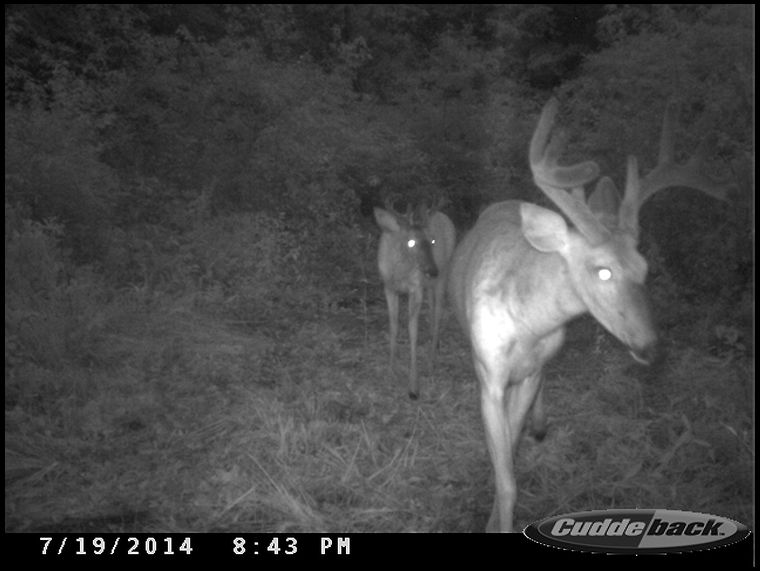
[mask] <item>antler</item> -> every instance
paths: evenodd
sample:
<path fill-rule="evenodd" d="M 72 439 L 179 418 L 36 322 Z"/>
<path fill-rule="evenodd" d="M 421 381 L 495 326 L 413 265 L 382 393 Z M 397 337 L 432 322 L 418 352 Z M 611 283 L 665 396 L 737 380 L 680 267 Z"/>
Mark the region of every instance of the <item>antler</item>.
<path fill-rule="evenodd" d="M 439 193 L 433 200 L 429 211 L 432 212 L 440 211 L 447 206 L 450 202 L 449 198 L 445 195 Z"/>
<path fill-rule="evenodd" d="M 429 214 L 433 210 L 428 208 L 426 203 L 427 202 L 423 201 L 418 204 L 416 210 L 417 215 L 417 219 L 422 226 L 426 226 L 429 218 Z"/>
<path fill-rule="evenodd" d="M 410 224 L 413 224 L 413 208 L 411 203 L 407 203 L 406 209 L 403 213 L 395 209 L 395 204 L 399 194 L 394 193 L 384 198 L 383 203 L 385 209 L 390 212 L 399 220 L 403 220 Z"/>
<path fill-rule="evenodd" d="M 386 196 L 383 200 L 383 205 L 386 210 L 396 215 L 401 215 L 395 209 L 394 204 L 395 206 L 395 202 L 392 197 L 388 196 Z"/>
<path fill-rule="evenodd" d="M 615 184 L 610 177 L 602 176 L 598 181 L 593 192 L 588 199 L 587 203 L 590 209 L 603 225 L 610 230 L 614 230 L 618 225 L 618 216 L 620 205 L 620 198 Z"/>
<path fill-rule="evenodd" d="M 633 156 L 628 158 L 627 179 L 624 199 L 620 207 L 619 220 L 620 228 L 638 237 L 639 228 L 638 221 L 638 214 L 642 205 L 657 191 L 674 186 L 681 186 L 693 188 L 720 200 L 725 200 L 727 192 L 733 185 L 725 180 L 718 181 L 700 172 L 705 160 L 714 146 L 714 137 L 704 138 L 692 156 L 684 165 L 677 165 L 674 158 L 674 134 L 677 117 L 677 105 L 671 101 L 666 109 L 661 136 L 658 163 L 656 167 L 640 180 L 636 160 Z"/>
<path fill-rule="evenodd" d="M 432 214 L 439 211 L 449 203 L 449 199 L 443 195 L 437 195 L 429 201 L 432 203 L 429 207 L 427 198 L 418 203 L 416 211 L 419 220 L 422 225 L 426 226 Z"/>
<path fill-rule="evenodd" d="M 610 233 L 597 219 L 583 200 L 583 185 L 595 179 L 599 174 L 599 167 L 595 161 L 585 161 L 569 166 L 559 166 L 558 160 L 565 146 L 566 138 L 565 133 L 557 133 L 548 141 L 558 109 L 558 101 L 553 97 L 544 107 L 530 145 L 530 161 L 535 183 L 570 219 L 581 233 L 593 244 L 602 243 Z"/>

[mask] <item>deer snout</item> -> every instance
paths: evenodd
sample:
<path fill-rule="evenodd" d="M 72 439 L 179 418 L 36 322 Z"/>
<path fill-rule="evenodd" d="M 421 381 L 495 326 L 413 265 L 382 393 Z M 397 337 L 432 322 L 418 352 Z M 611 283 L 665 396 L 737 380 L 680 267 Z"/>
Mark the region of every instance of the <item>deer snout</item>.
<path fill-rule="evenodd" d="M 636 284 L 629 284 L 625 291 L 626 295 L 622 298 L 627 309 L 625 313 L 625 332 L 621 338 L 628 347 L 634 359 L 641 364 L 650 365 L 658 358 L 659 348 L 657 331 L 653 321 L 649 302 L 643 286 Z"/>
<path fill-rule="evenodd" d="M 658 343 L 654 341 L 641 348 L 630 347 L 630 352 L 633 358 L 638 362 L 644 365 L 650 365 L 658 359 L 660 352 Z"/>

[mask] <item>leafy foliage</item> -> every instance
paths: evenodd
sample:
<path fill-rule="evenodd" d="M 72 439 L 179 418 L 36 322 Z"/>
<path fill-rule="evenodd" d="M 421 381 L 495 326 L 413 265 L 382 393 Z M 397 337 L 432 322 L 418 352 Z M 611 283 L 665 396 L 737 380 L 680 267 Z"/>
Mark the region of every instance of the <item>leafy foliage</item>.
<path fill-rule="evenodd" d="M 366 276 L 367 234 L 363 227 L 373 205 L 390 196 L 412 203 L 448 199 L 454 219 L 465 226 L 486 203 L 504 198 L 538 199 L 525 160 L 525 146 L 547 87 L 559 85 L 567 102 L 566 120 L 578 136 L 577 153 L 597 157 L 605 172 L 621 181 L 625 154 L 636 153 L 644 166 L 651 165 L 664 101 L 675 97 L 681 104 L 680 149 L 688 155 L 705 132 L 718 132 L 715 173 L 732 171 L 740 182 L 731 205 L 716 205 L 675 190 L 653 200 L 642 215 L 649 250 L 681 296 L 717 296 L 728 304 L 751 284 L 751 183 L 749 158 L 752 152 L 751 20 L 745 6 L 609 6 L 597 8 L 553 5 L 475 6 L 350 5 L 160 6 L 20 5 L 10 8 L 6 20 L 6 202 L 18 216 L 38 224 L 56 223 L 56 241 L 73 263 L 88 263 L 114 287 L 157 293 L 207 291 L 212 281 L 221 291 L 234 292 L 243 273 L 251 272 L 259 294 L 268 296 L 284 282 L 303 289 L 292 301 L 324 297 L 314 291 L 339 282 L 327 307 L 347 297 Z M 239 256 L 248 248 L 258 253 L 247 263 Z M 660 223 L 680 216 L 683 227 Z"/>
<path fill-rule="evenodd" d="M 72 248 L 76 259 L 88 261 L 102 254 L 97 240 L 91 238 L 103 234 L 103 222 L 108 216 L 117 185 L 116 175 L 99 160 L 99 146 L 95 139 L 95 134 L 86 117 L 79 117 L 65 109 L 44 110 L 40 109 L 6 108 L 5 123 L 6 144 L 5 149 L 6 199 L 25 216 L 37 221 L 56 218 L 64 225 L 65 231 L 61 236 L 64 246 Z"/>
<path fill-rule="evenodd" d="M 640 33 L 629 36 L 616 32 L 616 40 L 611 47 L 588 58 L 582 77 L 566 84 L 565 91 L 571 98 L 575 129 L 583 133 L 580 145 L 586 147 L 583 152 L 602 157 L 603 169 L 614 176 L 622 187 L 626 154 L 636 154 L 645 173 L 655 165 L 664 104 L 670 99 L 680 104 L 680 126 L 676 135 L 678 159 L 683 160 L 694 152 L 700 140 L 710 134 L 715 134 L 714 162 L 706 170 L 717 177 L 731 177 L 737 184 L 730 203 L 718 204 L 694 192 L 668 190 L 659 195 L 644 209 L 642 223 L 658 244 L 673 276 L 683 287 L 710 297 L 735 298 L 737 290 L 747 286 L 746 272 L 752 263 L 748 257 L 752 239 L 748 215 L 752 198 L 752 188 L 734 176 L 749 151 L 752 133 L 748 126 L 748 89 L 742 78 L 753 57 L 750 51 L 752 32 L 744 9 L 717 7 L 708 10 L 700 9 L 701 17 L 691 9 L 675 10 L 664 8 L 661 19 L 647 12 L 647 20 L 632 24 L 631 20 L 638 11 L 627 8 L 607 16 L 641 29 Z M 667 222 L 678 219 L 678 226 Z"/>
<path fill-rule="evenodd" d="M 5 257 L 6 261 L 5 284 L 6 323 L 5 352 L 6 366 L 13 368 L 31 364 L 60 371 L 67 362 L 87 361 L 96 358 L 105 293 L 101 280 L 89 267 L 73 264 L 60 245 L 64 234 L 63 226 L 54 222 L 35 222 L 23 217 L 18 211 L 6 204 L 5 213 Z"/>

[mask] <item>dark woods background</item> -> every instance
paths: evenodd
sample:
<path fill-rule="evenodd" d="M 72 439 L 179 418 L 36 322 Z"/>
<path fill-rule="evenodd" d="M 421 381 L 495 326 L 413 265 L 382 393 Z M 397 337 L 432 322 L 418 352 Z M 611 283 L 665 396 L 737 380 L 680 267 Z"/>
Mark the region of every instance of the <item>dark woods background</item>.
<path fill-rule="evenodd" d="M 220 331 L 200 333 L 200 315 L 247 327 L 293 316 L 378 312 L 377 336 L 385 330 L 384 304 L 375 263 L 377 231 L 370 213 L 388 197 L 398 205 L 443 199 L 460 232 L 470 227 L 484 205 L 510 197 L 546 203 L 532 183 L 527 163 L 528 142 L 541 107 L 552 93 L 562 99 L 561 118 L 572 134 L 571 153 L 599 161 L 603 172 L 622 184 L 626 154 L 637 154 L 643 169 L 653 168 L 663 110 L 669 97 L 680 103 L 679 151 L 684 158 L 709 131 L 718 137 L 710 169 L 737 182 L 729 203 L 718 203 L 694 191 L 674 188 L 659 194 L 642 210 L 642 251 L 650 263 L 649 284 L 660 327 L 669 335 L 717 359 L 751 359 L 753 248 L 754 8 L 736 5 L 5 5 L 5 313 L 6 421 L 18 429 L 57 418 L 58 429 L 74 419 L 60 418 L 60 399 L 73 399 L 80 411 L 101 375 L 114 376 L 125 367 L 140 378 L 182 371 L 190 357 L 183 333 L 173 329 L 147 349 L 141 319 L 155 335 L 182 311 L 184 332 L 220 343 Z M 112 436 L 111 416 L 88 410 L 82 430 Z M 290 358 L 271 349 L 266 358 L 281 365 Z M 218 361 L 204 371 L 220 374 Z M 39 454 L 41 466 L 55 455 Z M 376 351 L 385 358 L 384 339 Z"/>
<path fill-rule="evenodd" d="M 646 207 L 643 221 L 655 280 L 669 278 L 715 307 L 728 302 L 733 308 L 749 288 L 752 264 L 749 213 L 753 98 L 751 9 L 739 6 L 437 5 L 183 5 L 13 5 L 6 7 L 6 234 L 23 249 L 36 240 L 39 258 L 6 259 L 17 280 L 37 278 L 25 294 L 60 288 L 61 273 L 99 291 L 130 286 L 156 293 L 179 294 L 216 288 L 229 293 L 243 279 L 284 294 L 294 303 L 351 303 L 370 208 L 389 195 L 403 202 L 446 197 L 459 228 L 468 227 L 485 204 L 507 198 L 543 200 L 530 181 L 526 148 L 540 107 L 554 91 L 565 101 L 561 115 L 577 138 L 573 148 L 602 162 L 604 172 L 623 182 L 625 154 L 634 153 L 651 169 L 664 102 L 671 96 L 681 103 L 683 150 L 691 152 L 700 135 L 718 131 L 718 170 L 733 174 L 740 185 L 731 205 L 721 205 L 692 192 L 672 190 Z M 238 249 L 259 250 L 254 259 Z"/>

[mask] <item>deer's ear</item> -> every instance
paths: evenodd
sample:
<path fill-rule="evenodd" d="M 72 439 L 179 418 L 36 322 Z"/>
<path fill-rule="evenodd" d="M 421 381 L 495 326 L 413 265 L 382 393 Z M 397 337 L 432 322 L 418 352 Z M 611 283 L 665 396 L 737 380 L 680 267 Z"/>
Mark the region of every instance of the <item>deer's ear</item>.
<path fill-rule="evenodd" d="M 383 230 L 391 233 L 400 231 L 401 229 L 399 222 L 396 216 L 390 212 L 378 207 L 374 207 L 374 215 L 378 224 Z"/>
<path fill-rule="evenodd" d="M 535 248 L 542 252 L 552 252 L 564 250 L 568 243 L 568 227 L 563 217 L 552 211 L 536 205 L 523 202 L 520 206 L 522 222 L 522 232 L 527 241 Z"/>

